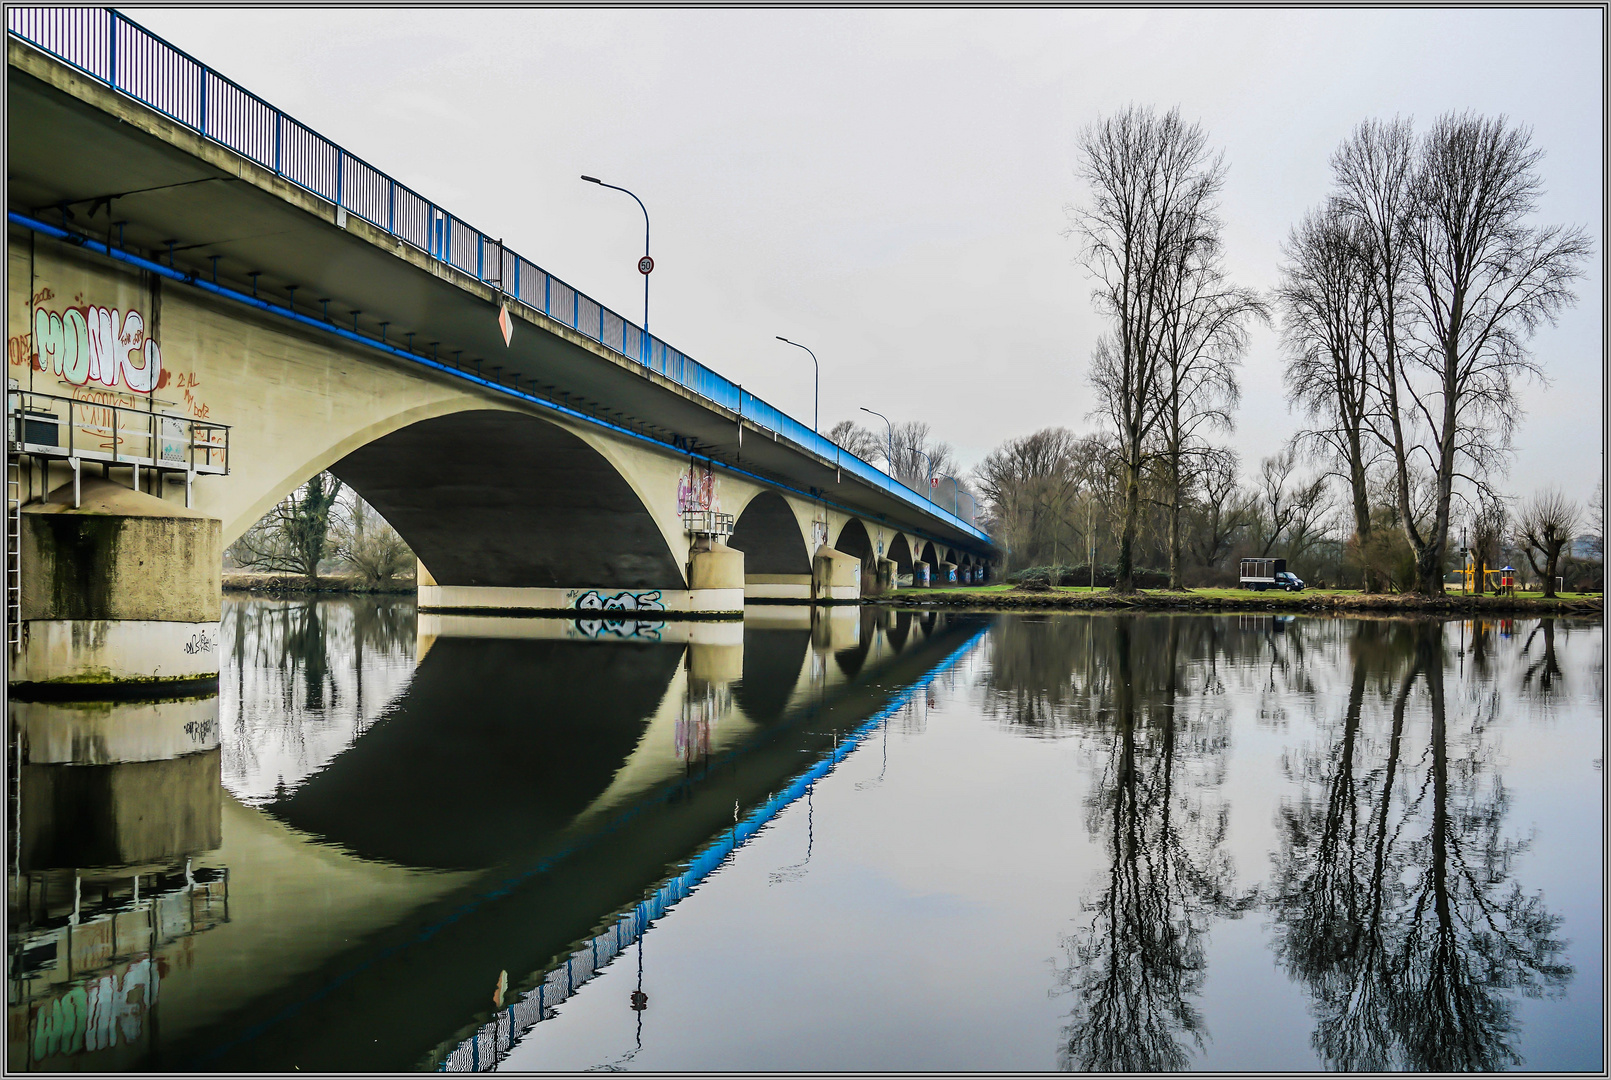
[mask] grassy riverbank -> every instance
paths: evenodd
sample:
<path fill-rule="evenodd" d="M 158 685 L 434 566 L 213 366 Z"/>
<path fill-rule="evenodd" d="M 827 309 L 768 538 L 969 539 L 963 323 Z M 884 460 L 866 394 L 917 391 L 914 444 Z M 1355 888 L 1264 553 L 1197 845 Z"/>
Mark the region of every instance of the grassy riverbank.
<path fill-rule="evenodd" d="M 1309 589 L 1298 593 L 1222 588 L 1207 588 L 1179 591 L 1156 588 L 1122 596 L 1102 587 L 1066 586 L 1044 591 L 1028 591 L 1002 584 L 935 589 L 904 588 L 877 599 L 901 607 L 960 607 L 1013 610 L 1036 609 L 1221 610 L 1346 613 L 1350 611 L 1457 614 L 1462 613 L 1603 615 L 1602 594 L 1564 593 L 1551 600 L 1539 593 L 1518 592 L 1515 597 L 1463 596 L 1457 592 L 1438 597 L 1397 594 L 1368 594 L 1348 589 Z"/>
<path fill-rule="evenodd" d="M 243 592 L 256 594 L 283 595 L 413 594 L 416 590 L 415 580 L 411 577 L 394 581 L 384 586 L 367 586 L 358 575 L 333 574 L 321 576 L 317 587 L 312 587 L 303 575 L 284 573 L 272 573 L 230 569 L 222 572 L 222 587 L 225 592 Z"/>

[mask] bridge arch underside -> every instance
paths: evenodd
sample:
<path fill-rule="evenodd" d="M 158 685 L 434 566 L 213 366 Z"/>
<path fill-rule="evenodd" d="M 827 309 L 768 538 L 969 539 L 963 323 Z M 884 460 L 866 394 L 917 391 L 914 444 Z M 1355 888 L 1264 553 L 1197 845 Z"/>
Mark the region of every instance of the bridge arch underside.
<path fill-rule="evenodd" d="M 797 515 L 783 496 L 775 491 L 764 490 L 753 497 L 739 514 L 727 542 L 729 546 L 744 553 L 745 600 L 791 602 L 810 601 L 811 557 Z"/>
<path fill-rule="evenodd" d="M 521 589 L 683 590 L 685 575 L 659 527 L 630 484 L 604 456 L 573 433 L 535 416 L 496 410 L 471 410 L 420 421 L 376 439 L 332 465 L 329 470 L 368 500 L 408 542 L 437 586 Z"/>
<path fill-rule="evenodd" d="M 913 568 L 913 558 L 910 545 L 905 535 L 897 533 L 895 537 L 886 550 L 886 557 L 894 563 L 898 574 L 911 575 Z"/>
<path fill-rule="evenodd" d="M 875 570 L 874 562 L 875 558 L 873 545 L 867 529 L 859 519 L 851 518 L 845 522 L 833 546 L 836 550 L 856 557 L 862 561 L 864 580 Z"/>

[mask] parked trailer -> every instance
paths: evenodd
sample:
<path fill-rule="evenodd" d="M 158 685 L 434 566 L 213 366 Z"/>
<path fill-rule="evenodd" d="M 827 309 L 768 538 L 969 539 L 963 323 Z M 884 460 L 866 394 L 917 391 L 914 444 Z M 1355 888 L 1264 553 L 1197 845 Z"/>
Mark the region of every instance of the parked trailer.
<path fill-rule="evenodd" d="M 1305 584 L 1294 575 L 1287 571 L 1285 559 L 1273 558 L 1249 558 L 1240 561 L 1240 586 L 1257 591 L 1274 588 L 1290 591 L 1301 591 Z"/>

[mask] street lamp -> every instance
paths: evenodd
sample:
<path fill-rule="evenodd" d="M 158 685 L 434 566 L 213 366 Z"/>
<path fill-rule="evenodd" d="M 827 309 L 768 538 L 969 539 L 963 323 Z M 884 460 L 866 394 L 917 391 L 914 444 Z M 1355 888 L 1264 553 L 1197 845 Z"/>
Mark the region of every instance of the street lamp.
<path fill-rule="evenodd" d="M 888 429 L 887 466 L 886 470 L 893 479 L 894 473 L 893 444 L 892 424 L 885 415 L 864 407 L 860 407 L 861 410 L 884 419 Z"/>
<path fill-rule="evenodd" d="M 649 254 L 649 218 L 646 208 L 640 199 L 628 189 L 605 183 L 597 178 L 583 175 L 580 179 L 597 185 L 626 193 L 636 201 L 643 212 L 645 220 L 645 252 L 637 267 L 643 276 L 645 292 L 643 330 L 646 335 L 649 330 L 648 312 L 649 298 L 649 275 L 653 268 L 653 261 Z"/>
<path fill-rule="evenodd" d="M 819 421 L 820 382 L 820 366 L 813 351 L 807 347 L 779 335 L 776 339 L 807 351 L 813 359 L 815 372 L 814 391 L 813 433 L 817 433 Z"/>
<path fill-rule="evenodd" d="M 927 478 L 929 482 L 928 487 L 929 489 L 928 496 L 931 502 L 933 501 L 933 485 L 934 477 L 933 462 L 931 457 L 914 446 L 909 446 L 907 449 L 923 457 L 928 462 L 928 471 Z"/>
<path fill-rule="evenodd" d="M 960 483 L 954 475 L 950 474 L 938 474 L 939 477 L 953 480 L 953 514 L 959 517 L 959 503 Z"/>

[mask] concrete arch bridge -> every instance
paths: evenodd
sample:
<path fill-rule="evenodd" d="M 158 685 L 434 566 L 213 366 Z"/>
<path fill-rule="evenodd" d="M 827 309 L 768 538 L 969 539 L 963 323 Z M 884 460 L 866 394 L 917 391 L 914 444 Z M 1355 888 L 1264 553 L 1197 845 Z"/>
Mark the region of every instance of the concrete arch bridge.
<path fill-rule="evenodd" d="M 446 611 L 650 610 L 691 617 L 739 615 L 745 601 L 850 602 L 927 569 L 940 580 L 980 576 L 995 550 L 982 530 L 843 450 L 229 81 L 108 9 L 8 9 L 8 402 L 13 502 L 22 540 L 11 592 L 15 684 L 214 679 L 220 551 L 291 491 L 326 468 L 355 488 L 397 528 L 420 558 L 421 606 Z"/>

